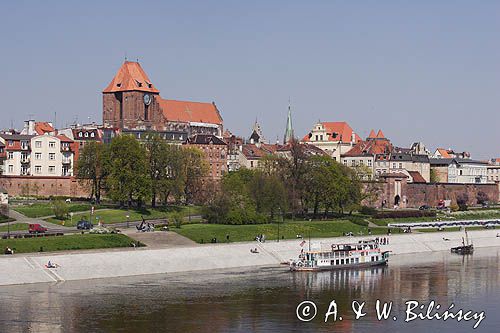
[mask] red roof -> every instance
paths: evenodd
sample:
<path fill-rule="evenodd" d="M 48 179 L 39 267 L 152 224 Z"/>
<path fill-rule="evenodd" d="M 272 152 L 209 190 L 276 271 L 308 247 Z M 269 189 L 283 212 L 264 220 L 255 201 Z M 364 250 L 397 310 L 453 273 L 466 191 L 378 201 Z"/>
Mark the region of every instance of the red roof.
<path fill-rule="evenodd" d="M 450 155 L 448 150 L 446 149 L 441 148 L 437 148 L 438 151 L 442 157 L 443 158 L 451 158 L 452 156 Z"/>
<path fill-rule="evenodd" d="M 321 122 L 325 129 L 328 134 L 328 141 L 334 141 L 351 142 L 352 138 L 353 130 L 350 125 L 345 122 Z M 302 140 L 306 142 L 310 141 L 310 137 L 311 133 L 308 133 Z M 360 135 L 355 134 L 355 142 L 361 141 Z"/>
<path fill-rule="evenodd" d="M 379 131 L 377 133 L 376 138 L 383 139 L 381 138 L 385 138 L 385 137 L 382 131 L 379 129 Z"/>
<path fill-rule="evenodd" d="M 426 181 L 421 174 L 417 171 L 408 171 L 414 183 L 426 183 Z"/>
<path fill-rule="evenodd" d="M 68 142 L 70 143 L 74 141 L 72 140 L 66 136 L 62 134 L 60 135 L 55 136 L 59 139 L 60 139 L 61 142 Z"/>
<path fill-rule="evenodd" d="M 114 78 L 110 83 L 103 91 L 103 93 L 108 93 L 122 91 L 142 91 L 146 92 L 159 93 L 159 90 L 156 89 L 149 79 L 147 75 L 138 62 L 125 61 L 118 71 Z"/>
<path fill-rule="evenodd" d="M 198 122 L 216 124 L 222 124 L 222 119 L 216 106 L 214 103 L 193 102 L 189 101 L 183 101 L 159 99 L 159 103 L 167 120 L 171 121 L 188 122 Z"/>
<path fill-rule="evenodd" d="M 355 146 L 342 156 L 350 157 L 368 155 L 374 155 L 387 154 L 392 151 L 392 145 L 389 140 L 369 140 L 363 141 L 358 142 Z"/>
<path fill-rule="evenodd" d="M 55 130 L 51 124 L 47 122 L 36 122 L 35 125 L 35 130 L 38 135 L 41 135 L 47 133 L 54 132 Z"/>
<path fill-rule="evenodd" d="M 370 133 L 368 137 L 369 138 L 376 138 L 376 135 L 373 129 L 370 131 Z"/>

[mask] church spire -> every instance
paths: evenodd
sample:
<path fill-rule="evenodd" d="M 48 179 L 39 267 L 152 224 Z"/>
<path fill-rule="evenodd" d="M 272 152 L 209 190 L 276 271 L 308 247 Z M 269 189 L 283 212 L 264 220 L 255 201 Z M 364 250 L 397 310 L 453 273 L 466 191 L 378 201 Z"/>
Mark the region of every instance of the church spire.
<path fill-rule="evenodd" d="M 290 102 L 289 100 L 288 112 L 286 128 L 284 138 L 284 144 L 286 144 L 293 140 L 294 136 L 293 126 L 292 124 L 291 109 Z"/>

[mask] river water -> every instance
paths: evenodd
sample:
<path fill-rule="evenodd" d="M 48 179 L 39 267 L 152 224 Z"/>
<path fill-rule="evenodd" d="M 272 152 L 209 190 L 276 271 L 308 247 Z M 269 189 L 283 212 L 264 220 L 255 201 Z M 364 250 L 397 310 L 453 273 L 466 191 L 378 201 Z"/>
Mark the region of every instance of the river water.
<path fill-rule="evenodd" d="M 438 332 L 470 332 L 477 320 L 413 320 L 405 323 L 406 301 L 414 300 L 426 305 L 432 300 L 441 305 L 440 313 L 454 303 L 453 312 L 460 308 L 484 313 L 485 317 L 474 332 L 498 332 L 500 328 L 500 248 L 479 249 L 471 256 L 463 257 L 442 252 L 426 254 L 392 256 L 389 266 L 356 271 L 338 271 L 314 273 L 289 273 L 285 267 L 255 268 L 243 271 L 197 272 L 188 274 L 152 276 L 17 286 L 0 287 L 0 332 L 270 332 Z M 314 302 L 318 313 L 310 322 L 300 321 L 296 313 L 297 305 L 305 300 Z M 375 309 L 377 299 L 383 302 L 393 302 L 389 320 L 378 320 Z M 362 310 L 367 314 L 356 321 L 351 305 L 353 301 L 366 302 Z M 332 300 L 336 301 L 337 313 L 336 322 L 333 315 L 324 323 L 325 315 Z M 305 319 L 314 312 L 301 308 L 298 313 Z"/>

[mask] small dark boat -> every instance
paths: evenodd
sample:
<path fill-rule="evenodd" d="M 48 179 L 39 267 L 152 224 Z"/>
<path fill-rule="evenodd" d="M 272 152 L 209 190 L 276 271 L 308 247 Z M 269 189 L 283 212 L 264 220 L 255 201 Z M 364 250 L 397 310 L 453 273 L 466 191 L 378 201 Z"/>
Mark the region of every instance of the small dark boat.
<path fill-rule="evenodd" d="M 465 229 L 465 241 L 463 237 L 462 238 L 462 245 L 460 246 L 451 248 L 451 252 L 454 253 L 461 255 L 465 255 L 472 254 L 474 250 L 472 242 L 469 245 L 468 234 L 467 236 L 467 232 Z"/>

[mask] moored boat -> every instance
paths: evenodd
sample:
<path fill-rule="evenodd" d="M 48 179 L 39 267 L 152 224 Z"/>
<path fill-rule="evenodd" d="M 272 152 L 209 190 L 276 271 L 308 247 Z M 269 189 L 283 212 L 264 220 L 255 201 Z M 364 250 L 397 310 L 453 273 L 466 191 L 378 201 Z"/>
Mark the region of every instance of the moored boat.
<path fill-rule="evenodd" d="M 360 268 L 382 265 L 386 265 L 388 261 L 390 251 L 382 251 L 377 242 L 372 240 L 368 241 L 359 241 L 358 243 L 336 244 L 331 245 L 331 249 L 316 251 L 306 251 L 302 250 L 297 260 L 290 260 L 290 271 L 315 271 L 341 269 Z"/>

